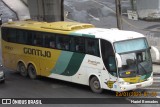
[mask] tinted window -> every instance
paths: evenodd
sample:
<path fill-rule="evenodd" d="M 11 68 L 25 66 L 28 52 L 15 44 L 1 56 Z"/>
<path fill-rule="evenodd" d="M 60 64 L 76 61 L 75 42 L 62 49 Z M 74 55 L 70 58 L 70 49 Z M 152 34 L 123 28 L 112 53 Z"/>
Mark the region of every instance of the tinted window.
<path fill-rule="evenodd" d="M 81 53 L 85 53 L 85 39 L 81 37 L 74 37 L 73 39 L 72 37 L 71 43 L 72 41 L 71 46 L 71 51 L 80 52 Z"/>
<path fill-rule="evenodd" d="M 101 40 L 101 48 L 103 61 L 105 65 L 105 66 L 111 75 L 112 74 L 113 76 L 117 76 L 117 71 L 115 57 L 113 48 L 111 43 L 105 40 Z"/>
<path fill-rule="evenodd" d="M 97 39 L 86 39 L 86 53 L 89 54 L 97 56 L 99 56 L 99 43 Z"/>
<path fill-rule="evenodd" d="M 7 37 L 8 35 L 8 41 L 11 42 L 16 43 L 16 38 L 17 40 L 16 35 L 16 30 L 14 29 L 9 29 L 8 32 Z"/>
<path fill-rule="evenodd" d="M 2 39 L 6 41 L 8 41 L 8 29 L 6 28 L 2 28 L 2 33 L 1 31 L 2 37 Z"/>
<path fill-rule="evenodd" d="M 69 50 L 70 39 L 67 35 L 65 36 L 57 36 L 56 45 L 57 48 L 63 50 Z"/>
<path fill-rule="evenodd" d="M 33 45 L 33 35 L 34 37 L 33 31 L 26 31 L 27 39 L 26 41 L 28 42 L 25 44 L 29 45 Z"/>
<path fill-rule="evenodd" d="M 27 36 L 26 31 L 20 30 L 16 30 L 17 39 L 17 43 L 26 44 L 27 42 Z"/>
<path fill-rule="evenodd" d="M 43 33 L 33 32 L 32 36 L 33 34 L 33 45 L 36 46 L 44 46 L 43 43 L 44 43 L 43 40 L 44 40 L 43 37 Z"/>
<path fill-rule="evenodd" d="M 45 47 L 50 48 L 56 48 L 56 36 L 53 34 L 48 33 L 44 33 L 45 39 Z"/>

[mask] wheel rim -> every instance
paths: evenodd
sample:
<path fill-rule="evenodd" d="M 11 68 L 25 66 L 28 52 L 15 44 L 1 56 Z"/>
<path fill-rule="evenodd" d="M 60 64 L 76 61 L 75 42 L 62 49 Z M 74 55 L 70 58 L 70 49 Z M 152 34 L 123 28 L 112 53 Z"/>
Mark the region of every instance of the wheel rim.
<path fill-rule="evenodd" d="M 22 64 L 19 64 L 19 71 L 22 76 L 27 76 L 27 72 L 25 67 L 24 64 L 20 63 Z"/>
<path fill-rule="evenodd" d="M 99 81 L 94 81 L 93 83 L 93 87 L 96 89 L 100 89 L 100 86 Z"/>
<path fill-rule="evenodd" d="M 34 67 L 32 66 L 30 66 L 28 72 L 29 70 L 29 74 L 31 78 L 35 78 L 36 76 L 36 72 Z"/>
<path fill-rule="evenodd" d="M 25 73 L 26 73 L 25 67 L 23 66 L 21 66 L 20 71 L 20 72 L 24 74 Z"/>
<path fill-rule="evenodd" d="M 30 70 L 29 70 L 31 74 L 34 74 L 34 68 L 32 67 L 30 67 Z"/>

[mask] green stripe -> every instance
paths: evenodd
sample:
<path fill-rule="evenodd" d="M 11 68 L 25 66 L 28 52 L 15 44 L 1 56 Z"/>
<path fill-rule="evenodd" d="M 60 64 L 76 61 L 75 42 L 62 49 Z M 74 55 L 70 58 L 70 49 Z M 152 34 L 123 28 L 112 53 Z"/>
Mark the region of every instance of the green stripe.
<path fill-rule="evenodd" d="M 64 71 L 66 72 L 64 72 L 60 75 L 71 76 L 75 75 L 78 71 L 80 67 L 85 56 L 85 54 L 75 53 L 74 53 L 72 57 L 66 70 Z"/>
<path fill-rule="evenodd" d="M 60 56 L 56 64 L 54 70 L 53 68 L 52 73 L 59 74 L 63 73 L 67 67 L 70 62 L 71 58 L 72 58 L 73 52 L 70 52 L 62 51 Z"/>

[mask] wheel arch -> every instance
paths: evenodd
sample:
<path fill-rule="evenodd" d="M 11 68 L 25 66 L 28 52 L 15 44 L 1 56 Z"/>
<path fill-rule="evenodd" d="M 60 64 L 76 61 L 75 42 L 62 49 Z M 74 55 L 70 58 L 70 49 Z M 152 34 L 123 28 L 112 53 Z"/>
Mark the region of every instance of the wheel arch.
<path fill-rule="evenodd" d="M 90 83 L 89 83 L 91 79 L 91 78 L 95 77 L 98 78 L 98 79 L 100 83 L 100 87 L 102 88 L 102 82 L 100 77 L 96 74 L 90 74 L 88 79 L 88 83 L 90 86 Z"/>
<path fill-rule="evenodd" d="M 27 65 L 27 69 L 28 71 L 28 67 L 31 65 L 33 65 L 35 68 L 37 75 L 39 75 L 39 72 L 35 63 L 33 62 L 28 62 Z"/>
<path fill-rule="evenodd" d="M 18 70 L 18 66 L 21 62 L 22 63 L 25 65 L 26 69 L 27 67 L 26 63 L 22 60 L 19 60 L 17 63 L 17 72 Z"/>

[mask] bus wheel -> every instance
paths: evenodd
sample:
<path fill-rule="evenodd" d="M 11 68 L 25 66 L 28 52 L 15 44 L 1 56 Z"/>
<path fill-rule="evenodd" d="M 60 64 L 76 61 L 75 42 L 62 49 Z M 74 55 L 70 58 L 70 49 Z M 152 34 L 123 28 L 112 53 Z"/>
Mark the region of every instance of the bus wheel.
<path fill-rule="evenodd" d="M 26 77 L 28 75 L 25 65 L 23 63 L 19 63 L 18 66 L 18 70 L 22 76 Z"/>
<path fill-rule="evenodd" d="M 91 78 L 89 82 L 90 87 L 93 92 L 97 93 L 101 93 L 102 91 L 100 84 L 100 83 L 97 77 L 96 78 L 95 76 Z"/>
<path fill-rule="evenodd" d="M 35 67 L 31 64 L 28 66 L 28 73 L 30 78 L 32 79 L 36 79 L 37 75 Z"/>

